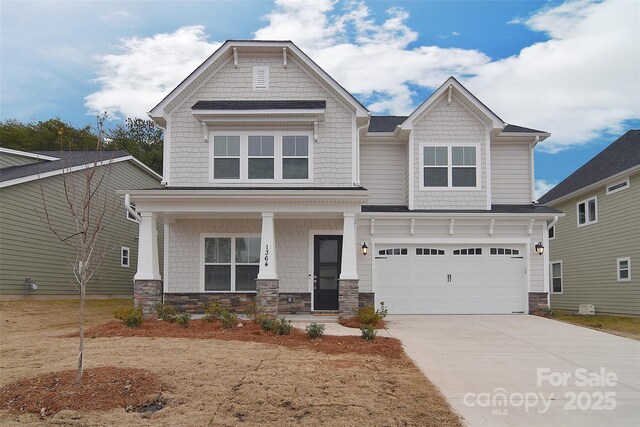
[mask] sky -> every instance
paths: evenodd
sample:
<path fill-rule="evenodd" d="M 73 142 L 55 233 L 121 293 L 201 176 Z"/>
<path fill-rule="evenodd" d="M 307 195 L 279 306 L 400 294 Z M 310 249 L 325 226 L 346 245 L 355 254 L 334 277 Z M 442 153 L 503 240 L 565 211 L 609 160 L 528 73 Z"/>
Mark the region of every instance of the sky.
<path fill-rule="evenodd" d="M 0 0 L 0 120 L 38 121 L 58 117 L 76 126 L 95 124 L 95 116 L 107 111 L 113 123 L 126 117 L 142 117 L 227 39 L 289 39 L 295 43 L 375 114 L 408 115 L 452 74 L 484 103 L 508 123 L 548 131 L 553 135 L 536 148 L 535 160 L 537 193 L 542 195 L 629 129 L 640 129 L 640 0 L 496 1 L 357 1 L 318 0 L 152 1 L 56 1 Z"/>

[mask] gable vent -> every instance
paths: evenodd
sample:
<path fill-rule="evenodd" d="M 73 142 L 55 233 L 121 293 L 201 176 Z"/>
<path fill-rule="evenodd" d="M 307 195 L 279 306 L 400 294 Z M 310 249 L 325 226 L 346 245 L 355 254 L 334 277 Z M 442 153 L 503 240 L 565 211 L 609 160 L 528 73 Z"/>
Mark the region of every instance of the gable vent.
<path fill-rule="evenodd" d="M 253 89 L 260 90 L 265 90 L 269 89 L 269 66 L 254 66 L 253 69 Z"/>

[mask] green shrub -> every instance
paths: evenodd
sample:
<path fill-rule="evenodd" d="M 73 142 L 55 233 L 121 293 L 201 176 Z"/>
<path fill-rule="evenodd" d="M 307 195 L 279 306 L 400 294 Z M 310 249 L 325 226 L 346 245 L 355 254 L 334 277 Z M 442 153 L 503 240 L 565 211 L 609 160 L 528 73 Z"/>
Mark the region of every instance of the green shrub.
<path fill-rule="evenodd" d="M 250 320 L 255 322 L 258 323 L 257 321 L 258 317 L 265 315 L 263 311 L 261 306 L 255 301 L 248 302 L 245 308 L 245 312 L 247 316 Z"/>
<path fill-rule="evenodd" d="M 205 314 L 204 319 L 209 322 L 212 322 L 216 320 L 221 320 L 224 316 L 229 314 L 227 309 L 221 306 L 216 302 L 212 302 L 206 306 L 204 312 Z"/>
<path fill-rule="evenodd" d="M 172 323 L 176 321 L 177 315 L 175 308 L 169 305 L 163 304 L 157 304 L 156 307 L 156 311 L 159 319 L 170 322 Z"/>
<path fill-rule="evenodd" d="M 272 321 L 271 326 L 271 331 L 278 335 L 289 335 L 291 331 L 292 325 L 290 320 L 286 320 L 284 317 L 280 319 L 276 319 Z"/>
<path fill-rule="evenodd" d="M 323 324 L 319 324 L 314 322 L 306 326 L 305 331 L 308 335 L 311 340 L 315 339 L 320 338 L 324 335 L 325 325 Z"/>
<path fill-rule="evenodd" d="M 376 336 L 377 331 L 370 325 L 360 328 L 361 332 L 361 338 L 368 341 L 374 341 Z"/>
<path fill-rule="evenodd" d="M 219 320 L 221 321 L 223 328 L 228 329 L 230 329 L 234 327 L 238 324 L 239 320 L 238 315 L 234 313 L 231 313 L 225 310 L 224 315 L 223 313 L 221 317 Z"/>
<path fill-rule="evenodd" d="M 356 315 L 361 324 L 366 325 L 374 325 L 379 322 L 382 318 L 380 314 L 376 311 L 373 305 L 368 305 L 358 310 L 357 315 Z"/>
<path fill-rule="evenodd" d="M 381 318 L 386 318 L 388 314 L 388 310 L 383 301 L 381 301 L 380 304 L 380 308 L 376 311 Z"/>
<path fill-rule="evenodd" d="M 176 318 L 176 323 L 185 328 L 187 328 L 191 319 L 191 314 L 185 312 L 180 315 Z"/>
<path fill-rule="evenodd" d="M 277 320 L 272 319 L 265 315 L 266 316 L 261 317 L 257 322 L 261 329 L 265 330 L 263 331 L 268 331 L 272 330 L 272 324 Z"/>
<path fill-rule="evenodd" d="M 253 321 L 255 324 L 262 328 L 262 324 L 268 320 L 270 319 L 268 315 L 264 313 L 257 313 Z M 269 326 L 269 328 L 264 329 L 267 330 L 271 327 Z"/>
<path fill-rule="evenodd" d="M 144 321 L 144 317 L 141 308 L 120 308 L 114 312 L 114 316 L 117 320 L 121 320 L 126 327 L 134 328 L 139 327 Z"/>

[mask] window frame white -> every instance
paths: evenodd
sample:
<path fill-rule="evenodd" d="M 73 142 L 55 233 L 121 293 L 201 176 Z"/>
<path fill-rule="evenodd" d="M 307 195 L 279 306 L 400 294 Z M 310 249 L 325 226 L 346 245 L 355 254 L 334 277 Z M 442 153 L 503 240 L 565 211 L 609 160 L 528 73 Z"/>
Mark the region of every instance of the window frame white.
<path fill-rule="evenodd" d="M 137 224 L 139 224 L 139 222 L 136 217 L 132 215 L 126 207 L 125 206 L 126 218 L 126 219 L 133 222 Z M 134 203 L 130 203 L 130 207 L 135 211 L 135 207 L 136 205 Z"/>
<path fill-rule="evenodd" d="M 270 74 L 269 66 L 253 66 L 252 70 L 253 82 L 252 86 L 253 90 L 264 91 L 269 90 L 270 82 L 269 74 Z M 264 78 L 265 86 L 258 86 L 258 76 L 260 72 L 264 72 Z"/>
<path fill-rule="evenodd" d="M 577 227 L 583 227 L 591 225 L 598 223 L 599 218 L 597 196 L 594 196 L 576 203 L 576 219 Z M 595 207 L 595 220 L 590 220 L 589 209 L 588 209 L 590 201 L 594 201 Z M 580 205 L 585 204 L 585 221 L 582 225 L 580 222 Z"/>
<path fill-rule="evenodd" d="M 482 164 L 480 143 L 458 142 L 444 142 L 440 143 L 434 142 L 423 142 L 419 144 L 419 160 L 420 168 L 419 191 L 482 191 L 481 174 Z M 463 187 L 453 186 L 452 177 L 454 167 L 468 167 L 466 166 L 454 166 L 452 151 L 453 147 L 471 147 L 475 148 L 475 152 L 476 186 L 472 187 Z M 437 187 L 429 187 L 424 185 L 424 174 L 426 166 L 424 160 L 426 147 L 432 148 L 443 147 L 447 147 L 447 186 Z M 433 166 L 436 167 L 445 167 L 443 166 Z"/>
<path fill-rule="evenodd" d="M 606 186 L 606 195 L 614 194 L 618 192 L 623 191 L 629 188 L 630 188 L 630 181 L 628 176 L 627 178 L 613 183 Z M 620 187 L 613 190 L 610 190 L 610 188 L 621 184 L 625 184 L 624 185 Z"/>
<path fill-rule="evenodd" d="M 131 262 L 131 252 L 129 247 L 121 246 L 120 259 L 120 265 L 121 267 L 130 268 Z M 125 250 L 127 254 L 125 257 Z M 125 264 L 125 260 L 126 258 L 126 262 Z"/>
<path fill-rule="evenodd" d="M 549 261 L 549 290 L 551 294 L 563 294 L 564 290 L 563 264 L 562 259 L 558 261 Z M 555 292 L 553 286 L 553 279 L 559 277 L 561 280 L 561 292 Z M 560 264 L 560 276 L 553 276 L 553 264 Z"/>
<path fill-rule="evenodd" d="M 556 225 L 553 226 L 547 229 L 548 236 L 548 240 L 554 240 L 556 237 L 557 230 Z M 553 237 L 551 237 L 551 230 L 553 230 Z"/>
<path fill-rule="evenodd" d="M 236 290 L 236 274 L 235 267 L 238 265 L 260 265 L 260 262 L 254 263 L 236 263 L 235 258 L 236 242 L 236 238 L 256 238 L 261 239 L 261 233 L 201 233 L 200 238 L 200 292 L 216 294 L 233 293 L 256 293 L 256 290 Z M 231 267 L 231 283 L 230 290 L 205 290 L 205 265 L 228 265 L 225 263 L 205 263 L 205 238 L 226 238 L 231 239 L 231 261 L 229 264 Z"/>
<path fill-rule="evenodd" d="M 267 129 L 246 131 L 247 130 L 218 130 L 209 132 L 209 184 L 282 184 L 313 183 L 313 151 L 314 146 L 313 133 L 313 129 L 282 131 L 284 130 L 271 130 Z M 248 140 L 249 136 L 274 136 L 274 179 L 248 179 Z M 214 179 L 214 141 L 216 136 L 240 136 L 240 171 L 239 178 L 235 179 Z M 282 153 L 283 136 L 307 136 L 308 152 L 306 157 L 302 156 L 296 158 L 308 158 L 308 179 L 283 179 L 283 160 L 285 157 Z"/>
<path fill-rule="evenodd" d="M 631 257 L 620 257 L 616 259 L 616 264 L 617 282 L 631 282 L 632 269 L 631 268 Z M 627 261 L 627 266 L 626 271 L 627 269 L 628 274 L 627 278 L 621 278 L 620 274 L 623 269 L 620 268 L 620 265 L 621 261 Z"/>

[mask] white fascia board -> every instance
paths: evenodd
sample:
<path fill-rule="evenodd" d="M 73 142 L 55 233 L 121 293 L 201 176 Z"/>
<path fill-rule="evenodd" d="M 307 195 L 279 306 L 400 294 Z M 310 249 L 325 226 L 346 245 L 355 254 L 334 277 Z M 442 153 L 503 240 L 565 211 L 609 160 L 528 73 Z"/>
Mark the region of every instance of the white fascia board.
<path fill-rule="evenodd" d="M 19 184 L 53 176 L 74 172 L 95 166 L 98 167 L 105 165 L 131 160 L 138 166 L 146 172 L 152 175 L 157 179 L 161 181 L 162 177 L 138 160 L 131 156 L 127 156 L 94 163 L 92 162 L 67 168 L 63 168 L 38 174 L 31 175 L 2 182 L 0 182 L 0 188 L 4 188 Z"/>
<path fill-rule="evenodd" d="M 32 158 L 44 160 L 53 161 L 60 160 L 60 158 L 49 156 L 42 155 L 37 153 L 28 152 L 0 147 L 0 152 L 15 155 Z"/>
<path fill-rule="evenodd" d="M 478 218 L 482 219 L 490 218 L 530 219 L 528 218 L 548 218 L 553 219 L 555 216 L 562 217 L 566 215 L 563 213 L 494 213 L 489 212 L 483 213 L 473 212 L 467 213 L 457 212 L 453 213 L 439 212 L 421 212 L 409 211 L 407 212 L 362 212 L 359 217 L 362 219 L 402 219 L 409 220 L 413 218 L 418 219 L 422 218 L 437 219 L 471 219 Z"/>
<path fill-rule="evenodd" d="M 278 115 L 322 115 L 326 112 L 324 109 L 278 109 L 246 110 L 192 110 L 192 114 L 197 118 L 201 116 L 237 116 L 241 115 L 246 116 L 255 116 Z"/>
<path fill-rule="evenodd" d="M 556 205 L 563 202 L 567 200 L 578 196 L 584 193 L 592 191 L 597 188 L 619 180 L 624 177 L 628 175 L 630 176 L 636 172 L 640 171 L 640 165 L 636 165 L 631 168 L 610 176 L 597 182 L 581 188 L 573 192 L 555 199 L 549 201 L 543 205 Z"/>
<path fill-rule="evenodd" d="M 250 200 L 267 199 L 272 199 L 279 200 L 283 198 L 307 200 L 312 199 L 326 200 L 357 199 L 365 202 L 370 193 L 366 190 L 292 190 L 270 189 L 268 187 L 258 190 L 224 190 L 208 189 L 192 190 L 173 190 L 169 189 L 161 190 L 117 190 L 116 194 L 122 195 L 129 194 L 137 199 L 151 199 L 160 201 L 165 200 L 200 199 L 212 200 L 213 199 L 246 199 Z"/>
<path fill-rule="evenodd" d="M 463 96 L 477 108 L 481 111 L 492 121 L 494 128 L 503 129 L 507 124 L 478 100 L 477 98 L 453 77 L 450 77 L 415 110 L 411 114 L 402 124 L 400 124 L 401 129 L 412 129 L 414 120 L 420 116 L 428 109 L 452 86 Z"/>

